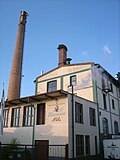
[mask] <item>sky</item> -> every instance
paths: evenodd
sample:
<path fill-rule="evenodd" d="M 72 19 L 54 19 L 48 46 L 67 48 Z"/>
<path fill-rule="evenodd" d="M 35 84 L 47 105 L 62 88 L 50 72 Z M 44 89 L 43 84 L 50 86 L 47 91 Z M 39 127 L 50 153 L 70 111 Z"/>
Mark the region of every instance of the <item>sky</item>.
<path fill-rule="evenodd" d="M 45 73 L 50 70 L 56 68 L 58 65 L 58 52 L 57 48 L 59 44 L 63 44 L 67 46 L 68 49 L 67 56 L 73 59 L 71 63 L 76 63 L 93 62 L 98 63 L 110 73 L 114 77 L 120 70 L 120 0 L 16 0 L 0 0 L 0 65 L 0 92 L 2 96 L 2 87 L 4 82 L 5 98 L 7 98 L 8 87 L 13 55 L 15 46 L 16 38 L 21 10 L 25 10 L 29 15 L 27 19 L 25 37 L 24 51 L 22 71 L 21 96 L 22 97 L 30 96 L 35 94 L 35 87 L 34 80 L 40 75 L 42 70 Z"/>

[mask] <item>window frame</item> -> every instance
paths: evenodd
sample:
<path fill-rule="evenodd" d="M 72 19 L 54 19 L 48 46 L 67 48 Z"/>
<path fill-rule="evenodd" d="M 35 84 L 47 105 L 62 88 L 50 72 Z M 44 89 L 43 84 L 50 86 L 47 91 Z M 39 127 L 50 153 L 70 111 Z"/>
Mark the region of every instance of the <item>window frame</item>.
<path fill-rule="evenodd" d="M 4 119 L 3 124 L 4 127 L 8 127 L 8 123 L 9 115 L 9 109 L 4 109 L 3 114 Z"/>
<path fill-rule="evenodd" d="M 113 85 L 114 84 L 110 83 L 110 89 L 113 94 Z"/>
<path fill-rule="evenodd" d="M 18 108 L 12 108 L 11 119 L 11 127 L 20 127 L 20 111 L 21 107 L 16 107 Z"/>
<path fill-rule="evenodd" d="M 106 136 L 109 134 L 108 121 L 108 119 L 104 117 L 103 120 L 103 135 Z"/>
<path fill-rule="evenodd" d="M 75 123 L 82 123 L 83 125 L 83 104 L 76 102 L 75 103 Z"/>
<path fill-rule="evenodd" d="M 70 75 L 70 85 L 74 85 L 73 86 L 77 85 L 77 76 L 76 75 L 72 75 L 71 77 Z"/>
<path fill-rule="evenodd" d="M 113 98 L 112 100 L 112 109 L 116 110 L 115 109 L 115 102 Z"/>
<path fill-rule="evenodd" d="M 33 126 L 34 116 L 35 116 L 34 113 L 34 107 L 31 105 L 27 105 L 29 106 L 24 106 L 23 113 L 23 126 Z"/>
<path fill-rule="evenodd" d="M 98 145 L 97 136 L 95 136 L 95 153 L 98 154 Z"/>
<path fill-rule="evenodd" d="M 106 95 L 107 94 L 103 93 L 103 101 L 104 109 L 107 110 L 107 106 Z"/>
<path fill-rule="evenodd" d="M 37 104 L 37 114 L 36 125 L 44 125 L 45 123 L 45 110 L 46 106 L 45 108 L 45 103 L 41 103 L 43 104 Z M 39 118 L 39 116 L 40 116 L 40 117 Z"/>
<path fill-rule="evenodd" d="M 55 80 L 47 82 L 47 92 L 50 92 L 58 90 L 57 89 L 57 80 Z"/>
<path fill-rule="evenodd" d="M 114 132 L 116 135 L 119 134 L 119 130 L 118 123 L 117 121 L 114 121 Z"/>
<path fill-rule="evenodd" d="M 89 112 L 90 122 L 90 126 L 96 126 L 96 110 L 93 108 L 89 107 Z"/>
<path fill-rule="evenodd" d="M 90 135 L 85 135 L 85 149 L 86 155 L 90 155 Z"/>
<path fill-rule="evenodd" d="M 84 135 L 76 135 L 76 157 L 83 156 L 84 154 Z"/>

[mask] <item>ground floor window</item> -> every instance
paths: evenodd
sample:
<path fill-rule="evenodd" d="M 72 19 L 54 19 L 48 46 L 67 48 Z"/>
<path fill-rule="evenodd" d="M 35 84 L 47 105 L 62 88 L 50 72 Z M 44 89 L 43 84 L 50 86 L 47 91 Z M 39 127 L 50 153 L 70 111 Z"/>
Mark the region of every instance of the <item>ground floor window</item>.
<path fill-rule="evenodd" d="M 82 135 L 76 135 L 76 156 L 79 156 L 84 155 L 84 136 Z"/>
<path fill-rule="evenodd" d="M 95 136 L 95 150 L 96 154 L 98 154 L 97 143 L 97 136 Z"/>
<path fill-rule="evenodd" d="M 4 127 L 8 127 L 8 119 L 9 109 L 5 109 L 3 113 L 4 113 L 4 121 L 3 125 Z"/>
<path fill-rule="evenodd" d="M 119 134 L 118 123 L 117 121 L 114 121 L 114 132 L 115 134 Z"/>
<path fill-rule="evenodd" d="M 23 126 L 32 126 L 33 124 L 34 113 L 34 109 L 32 105 L 28 106 L 25 106 L 24 108 L 23 121 Z"/>
<path fill-rule="evenodd" d="M 103 118 L 103 133 L 105 137 L 109 134 L 108 125 L 108 120 L 105 118 Z"/>
<path fill-rule="evenodd" d="M 38 104 L 37 107 L 37 120 L 36 124 L 38 125 L 42 125 L 45 124 L 45 104 L 44 103 L 42 104 Z"/>
<path fill-rule="evenodd" d="M 19 127 L 20 125 L 20 107 L 18 108 L 12 108 L 12 112 L 11 123 L 11 127 Z"/>
<path fill-rule="evenodd" d="M 85 143 L 86 155 L 90 155 L 90 136 L 89 135 L 85 135 Z"/>

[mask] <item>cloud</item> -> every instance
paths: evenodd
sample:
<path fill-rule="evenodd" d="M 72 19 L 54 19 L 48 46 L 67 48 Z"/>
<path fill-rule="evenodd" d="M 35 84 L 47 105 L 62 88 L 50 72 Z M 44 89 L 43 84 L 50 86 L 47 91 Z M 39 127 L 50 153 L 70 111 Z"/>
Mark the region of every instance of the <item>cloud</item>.
<path fill-rule="evenodd" d="M 82 55 L 86 56 L 90 53 L 86 50 L 82 52 Z"/>
<path fill-rule="evenodd" d="M 103 52 L 106 54 L 111 54 L 112 52 L 109 47 L 108 44 L 105 44 L 103 47 Z"/>

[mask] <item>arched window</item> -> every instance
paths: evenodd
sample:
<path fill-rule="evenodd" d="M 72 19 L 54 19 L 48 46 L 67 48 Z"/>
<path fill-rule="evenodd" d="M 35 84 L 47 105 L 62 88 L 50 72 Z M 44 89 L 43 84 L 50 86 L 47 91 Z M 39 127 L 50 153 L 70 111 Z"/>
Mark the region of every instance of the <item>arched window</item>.
<path fill-rule="evenodd" d="M 119 133 L 118 124 L 118 122 L 116 121 L 114 121 L 114 133 L 117 134 Z"/>
<path fill-rule="evenodd" d="M 104 136 L 107 136 L 109 132 L 108 129 L 108 120 L 105 118 L 103 118 L 103 132 Z"/>

